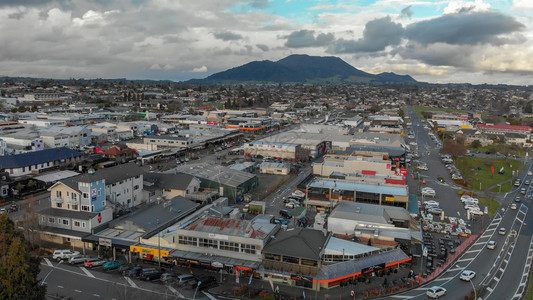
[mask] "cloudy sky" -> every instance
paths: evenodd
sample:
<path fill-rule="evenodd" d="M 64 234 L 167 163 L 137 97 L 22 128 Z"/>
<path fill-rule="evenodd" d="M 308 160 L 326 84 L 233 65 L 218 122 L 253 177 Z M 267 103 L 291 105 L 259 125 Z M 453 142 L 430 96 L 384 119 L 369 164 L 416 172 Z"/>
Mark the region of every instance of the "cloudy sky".
<path fill-rule="evenodd" d="M 520 84 L 533 85 L 533 0 L 412 0 L 349 0 L 341 1 L 319 0 L 253 0 L 249 1 L 227 0 L 0 0 L 0 75 L 57 78 L 110 78 L 186 80 L 192 78 L 203 78 L 211 74 L 255 60 L 279 60 L 291 54 L 303 54 L 339 57 L 357 68 L 371 73 L 392 72 L 411 75 L 417 80 L 437 83 L 458 82 Z"/>

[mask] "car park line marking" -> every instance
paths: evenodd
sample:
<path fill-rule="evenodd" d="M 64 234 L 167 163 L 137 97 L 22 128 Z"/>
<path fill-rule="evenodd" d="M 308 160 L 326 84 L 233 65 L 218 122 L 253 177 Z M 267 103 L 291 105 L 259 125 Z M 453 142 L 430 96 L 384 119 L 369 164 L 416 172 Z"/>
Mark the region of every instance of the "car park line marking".
<path fill-rule="evenodd" d="M 80 267 L 81 270 L 88 276 L 92 278 L 95 278 L 95 276 L 91 273 L 84 267 Z"/>
<path fill-rule="evenodd" d="M 472 258 L 468 258 L 457 260 L 456 262 L 470 261 L 474 259 L 476 257 Z"/>
<path fill-rule="evenodd" d="M 124 277 L 128 283 L 129 284 L 134 288 L 138 288 L 138 287 L 135 282 L 128 277 L 124 276 Z"/>
<path fill-rule="evenodd" d="M 390 298 L 395 298 L 406 299 L 410 299 L 414 297 L 412 296 L 396 295 L 387 296 Z"/>
<path fill-rule="evenodd" d="M 48 266 L 52 267 L 53 266 L 49 259 L 48 258 L 44 258 L 44 260 Z"/>
<path fill-rule="evenodd" d="M 94 297 L 99 297 L 101 296 L 97 294 L 93 294 Z"/>
<path fill-rule="evenodd" d="M 74 291 L 78 293 L 82 293 L 82 291 L 80 290 L 75 289 Z"/>
<path fill-rule="evenodd" d="M 492 293 L 493 289 L 489 287 L 486 287 L 487 290 L 491 293 Z"/>
<path fill-rule="evenodd" d="M 183 295 L 173 287 L 169 285 L 167 286 L 169 289 L 169 290 L 180 298 L 185 298 L 184 295 Z"/>
<path fill-rule="evenodd" d="M 441 281 L 453 279 L 455 276 L 450 276 L 452 277 L 447 277 L 435 279 L 432 281 Z"/>

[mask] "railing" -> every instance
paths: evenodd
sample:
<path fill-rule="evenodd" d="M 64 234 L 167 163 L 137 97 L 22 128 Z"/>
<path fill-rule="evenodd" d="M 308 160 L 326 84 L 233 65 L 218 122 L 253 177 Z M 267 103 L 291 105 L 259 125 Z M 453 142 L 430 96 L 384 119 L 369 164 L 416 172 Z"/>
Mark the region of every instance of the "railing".
<path fill-rule="evenodd" d="M 56 202 L 60 203 L 64 202 L 64 199 L 60 197 L 55 196 L 51 196 L 51 200 L 52 202 Z"/>

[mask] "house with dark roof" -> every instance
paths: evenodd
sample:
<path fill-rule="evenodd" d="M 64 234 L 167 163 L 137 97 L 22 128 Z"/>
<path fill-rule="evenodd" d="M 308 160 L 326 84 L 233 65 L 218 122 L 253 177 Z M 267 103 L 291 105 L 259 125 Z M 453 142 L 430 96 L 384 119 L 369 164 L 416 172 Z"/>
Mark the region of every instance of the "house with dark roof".
<path fill-rule="evenodd" d="M 50 169 L 64 167 L 73 168 L 83 160 L 84 154 L 65 147 L 61 148 L 55 148 L 21 154 L 6 156 L 0 156 L 0 171 L 4 171 L 9 173 L 13 177 L 21 176 L 33 173 L 38 173 Z"/>
<path fill-rule="evenodd" d="M 87 211 L 91 212 L 98 211 L 106 206 L 106 200 L 115 212 L 128 209 L 139 205 L 143 200 L 143 176 L 144 172 L 139 166 L 134 163 L 128 163 L 113 167 L 102 169 L 81 175 L 65 179 L 58 182 L 49 188 L 51 195 L 52 207 L 61 208 L 65 205 L 68 207 L 70 203 L 64 201 L 64 195 L 69 195 L 74 190 L 78 190 L 82 199 L 89 199 L 93 200 L 95 192 L 99 198 L 102 194 L 101 200 L 83 204 L 79 207 L 75 207 L 76 210 Z"/>
<path fill-rule="evenodd" d="M 197 178 L 188 174 L 181 173 L 179 174 L 157 173 L 146 173 L 144 176 L 144 195 L 145 199 L 149 199 L 149 203 L 153 201 L 158 197 L 164 196 L 168 199 L 178 196 L 188 198 L 192 195 L 199 192 L 201 181 Z"/>

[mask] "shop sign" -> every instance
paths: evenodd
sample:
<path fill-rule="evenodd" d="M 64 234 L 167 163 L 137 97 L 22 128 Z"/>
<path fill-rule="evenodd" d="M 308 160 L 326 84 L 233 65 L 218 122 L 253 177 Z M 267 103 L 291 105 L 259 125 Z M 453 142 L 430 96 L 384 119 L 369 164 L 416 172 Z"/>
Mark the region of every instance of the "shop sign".
<path fill-rule="evenodd" d="M 394 197 L 385 197 L 385 201 L 392 202 L 394 202 Z"/>
<path fill-rule="evenodd" d="M 313 281 L 313 278 L 307 276 L 296 274 L 291 274 L 290 277 L 292 280 L 305 281 L 309 281 L 309 282 Z"/>
<path fill-rule="evenodd" d="M 386 265 L 385 263 L 383 263 L 375 265 L 365 268 L 362 269 L 362 273 L 372 272 L 377 271 L 384 269 Z"/>

